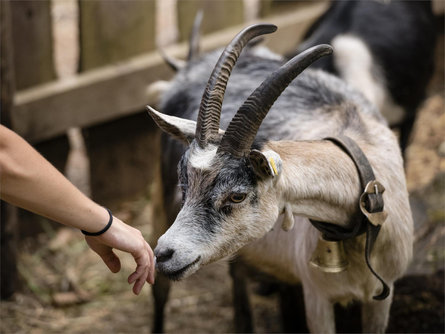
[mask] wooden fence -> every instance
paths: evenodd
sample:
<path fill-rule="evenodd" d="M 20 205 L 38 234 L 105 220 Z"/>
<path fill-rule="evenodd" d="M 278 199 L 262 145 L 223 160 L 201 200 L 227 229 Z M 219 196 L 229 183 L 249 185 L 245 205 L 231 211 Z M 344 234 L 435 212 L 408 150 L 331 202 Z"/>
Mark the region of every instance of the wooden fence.
<path fill-rule="evenodd" d="M 79 15 L 79 73 L 68 80 L 56 78 L 53 51 L 53 30 L 51 16 L 51 0 L 12 1 L 1 0 L 1 121 L 28 140 L 50 161 L 60 170 L 64 171 L 70 147 L 65 131 L 72 127 L 81 127 L 90 161 L 90 173 L 92 197 L 101 204 L 113 206 L 124 198 L 131 198 L 144 192 L 151 181 L 154 152 L 157 146 L 157 132 L 152 122 L 143 110 L 145 105 L 153 102 L 147 92 L 148 86 L 155 81 L 169 79 L 173 74 L 164 63 L 156 50 L 156 21 L 163 17 L 156 17 L 156 1 L 100 0 L 78 1 Z M 178 36 L 178 42 L 165 48 L 166 53 L 176 57 L 184 57 L 187 50 L 186 42 L 196 11 L 200 8 L 204 9 L 201 49 L 206 51 L 225 45 L 246 24 L 244 7 L 247 0 L 178 0 L 176 4 Z M 266 42 L 273 50 L 282 53 L 294 49 L 304 30 L 326 7 L 326 1 L 284 3 L 270 0 L 258 1 L 259 9 L 257 20 L 276 24 L 280 29 Z M 14 209 L 2 203 L 2 297 L 7 296 L 14 290 L 15 262 L 16 223 L 17 217 Z"/>

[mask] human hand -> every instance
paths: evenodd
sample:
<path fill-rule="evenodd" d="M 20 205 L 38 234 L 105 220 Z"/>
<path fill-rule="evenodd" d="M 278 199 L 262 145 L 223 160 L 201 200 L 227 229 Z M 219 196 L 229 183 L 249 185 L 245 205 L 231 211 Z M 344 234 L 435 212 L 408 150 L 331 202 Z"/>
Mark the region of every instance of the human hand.
<path fill-rule="evenodd" d="M 140 231 L 122 222 L 119 218 L 113 217 L 113 222 L 110 228 L 104 234 L 97 236 L 85 236 L 85 239 L 90 248 L 98 254 L 113 273 L 119 272 L 121 264 L 119 259 L 112 249 L 115 248 L 130 253 L 133 257 L 137 265 L 136 269 L 128 278 L 128 284 L 134 283 L 133 292 L 138 296 L 145 282 L 152 284 L 154 283 L 154 258 L 153 251 L 143 237 Z"/>

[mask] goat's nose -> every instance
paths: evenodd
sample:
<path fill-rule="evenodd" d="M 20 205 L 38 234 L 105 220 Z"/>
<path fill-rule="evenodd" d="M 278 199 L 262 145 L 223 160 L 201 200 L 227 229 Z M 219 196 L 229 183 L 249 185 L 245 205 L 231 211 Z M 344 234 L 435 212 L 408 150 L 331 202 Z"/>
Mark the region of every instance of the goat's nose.
<path fill-rule="evenodd" d="M 156 248 L 154 252 L 154 253 L 156 257 L 156 262 L 159 263 L 165 262 L 171 259 L 174 253 L 174 250 L 170 248 Z"/>

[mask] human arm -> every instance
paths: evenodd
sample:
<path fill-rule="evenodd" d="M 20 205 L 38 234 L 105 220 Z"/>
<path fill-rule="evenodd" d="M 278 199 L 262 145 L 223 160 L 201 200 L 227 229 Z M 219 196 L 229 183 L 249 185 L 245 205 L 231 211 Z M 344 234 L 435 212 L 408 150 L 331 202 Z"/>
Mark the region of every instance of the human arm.
<path fill-rule="evenodd" d="M 66 225 L 87 231 L 94 232 L 102 230 L 109 219 L 108 211 L 87 197 L 72 184 L 66 178 L 23 139 L 12 131 L 0 125 L 0 198 L 14 205 L 18 206 Z M 154 273 L 153 252 L 138 230 L 113 217 L 113 222 L 109 230 L 102 235 L 93 237 L 86 236 L 86 240 L 91 249 L 100 255 L 112 272 L 120 271 L 120 262 L 117 256 L 113 253 L 112 248 L 131 253 L 137 264 L 135 272 L 129 276 L 129 284 L 134 283 L 133 290 L 138 295 L 145 281 L 154 283 Z"/>

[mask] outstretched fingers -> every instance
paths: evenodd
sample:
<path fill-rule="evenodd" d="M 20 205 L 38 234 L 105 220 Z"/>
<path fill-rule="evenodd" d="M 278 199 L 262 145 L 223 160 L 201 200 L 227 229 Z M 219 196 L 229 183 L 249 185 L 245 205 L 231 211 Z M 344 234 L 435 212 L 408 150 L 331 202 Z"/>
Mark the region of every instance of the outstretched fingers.
<path fill-rule="evenodd" d="M 136 262 L 136 269 L 128 278 L 128 284 L 134 284 L 133 288 L 133 292 L 137 295 L 139 294 L 145 282 L 152 284 L 154 283 L 154 268 L 153 253 L 151 249 L 148 244 L 144 240 L 144 245 L 143 249 L 139 249 L 136 253 L 132 253 L 133 256 Z"/>
<path fill-rule="evenodd" d="M 146 281 L 144 278 L 144 277 L 148 276 L 148 269 L 142 276 L 135 281 L 133 288 L 133 294 L 134 292 L 137 296 L 139 294 L 143 287 Z"/>

